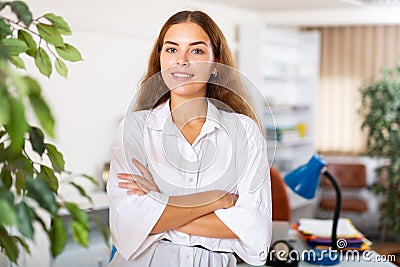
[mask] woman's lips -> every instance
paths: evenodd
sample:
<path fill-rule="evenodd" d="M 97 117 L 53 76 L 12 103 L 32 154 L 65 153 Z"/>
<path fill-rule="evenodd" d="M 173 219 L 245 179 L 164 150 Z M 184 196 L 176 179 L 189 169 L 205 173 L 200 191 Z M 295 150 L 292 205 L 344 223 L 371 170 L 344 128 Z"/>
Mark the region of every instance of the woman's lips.
<path fill-rule="evenodd" d="M 190 80 L 193 76 L 194 78 L 194 75 L 189 73 L 183 72 L 173 72 L 172 75 L 175 80 L 181 81 L 185 81 Z"/>

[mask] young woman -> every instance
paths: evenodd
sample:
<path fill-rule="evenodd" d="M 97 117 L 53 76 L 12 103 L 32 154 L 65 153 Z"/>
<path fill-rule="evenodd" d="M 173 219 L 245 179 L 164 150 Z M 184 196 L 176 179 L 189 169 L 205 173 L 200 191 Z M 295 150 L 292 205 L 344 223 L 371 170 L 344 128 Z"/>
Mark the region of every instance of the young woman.
<path fill-rule="evenodd" d="M 111 166 L 107 188 L 110 205 L 110 225 L 113 243 L 117 249 L 110 266 L 236 266 L 235 254 L 251 265 L 264 265 L 271 235 L 271 199 L 266 144 L 248 101 L 246 92 L 234 67 L 232 57 L 222 32 L 212 19 L 202 11 L 181 11 L 169 18 L 162 28 L 150 56 L 147 73 L 142 81 L 134 112 L 127 114 L 120 125 L 112 146 Z"/>

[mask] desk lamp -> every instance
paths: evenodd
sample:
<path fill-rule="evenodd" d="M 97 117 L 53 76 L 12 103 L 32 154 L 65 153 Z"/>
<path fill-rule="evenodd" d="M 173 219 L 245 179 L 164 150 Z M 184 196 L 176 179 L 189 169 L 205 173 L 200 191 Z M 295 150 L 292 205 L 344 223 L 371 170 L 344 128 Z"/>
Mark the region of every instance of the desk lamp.
<path fill-rule="evenodd" d="M 313 264 L 326 265 L 334 265 L 340 263 L 340 258 L 337 251 L 337 228 L 341 206 L 341 190 L 336 180 L 328 171 L 326 167 L 326 162 L 317 155 L 313 155 L 307 164 L 303 165 L 286 175 L 284 178 L 285 183 L 296 193 L 301 196 L 308 199 L 314 199 L 317 188 L 319 184 L 320 174 L 322 174 L 328 178 L 334 187 L 336 194 L 336 204 L 334 214 L 331 237 L 331 251 L 330 255 L 321 251 L 322 250 L 315 249 L 316 257 L 312 259 L 306 259 L 306 261 Z"/>

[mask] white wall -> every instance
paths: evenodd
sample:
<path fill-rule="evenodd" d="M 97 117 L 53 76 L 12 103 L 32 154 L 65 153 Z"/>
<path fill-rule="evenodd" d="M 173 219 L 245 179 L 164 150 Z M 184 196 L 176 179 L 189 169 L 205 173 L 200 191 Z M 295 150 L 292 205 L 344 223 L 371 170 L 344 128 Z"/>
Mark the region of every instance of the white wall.
<path fill-rule="evenodd" d="M 260 16 L 254 11 L 247 11 L 218 4 L 179 0 L 159 1 L 152 0 L 144 1 L 118 0 L 114 1 L 74 0 L 64 1 L 42 0 L 29 3 L 31 9 L 35 17 L 50 11 L 63 17 L 69 22 L 74 35 L 65 39 L 76 46 L 82 53 L 84 61 L 76 63 L 68 64 L 70 71 L 68 79 L 61 78 L 54 72 L 50 80 L 38 74 L 32 67 L 32 73 L 39 79 L 56 118 L 56 143 L 64 154 L 67 168 L 75 173 L 82 172 L 92 175 L 99 179 L 103 164 L 109 160 L 110 145 L 118 122 L 125 112 L 136 90 L 137 85 L 145 70 L 148 56 L 153 43 L 162 25 L 173 13 L 187 8 L 203 10 L 215 19 L 225 34 L 230 44 L 235 47 L 235 28 L 238 23 L 256 21 Z"/>
<path fill-rule="evenodd" d="M 400 7 L 395 7 L 358 7 L 329 9 L 291 10 L 275 11 L 267 11 L 262 13 L 263 21 L 269 25 L 292 26 L 302 26 L 325 25 L 354 25 L 377 24 L 400 24 Z"/>

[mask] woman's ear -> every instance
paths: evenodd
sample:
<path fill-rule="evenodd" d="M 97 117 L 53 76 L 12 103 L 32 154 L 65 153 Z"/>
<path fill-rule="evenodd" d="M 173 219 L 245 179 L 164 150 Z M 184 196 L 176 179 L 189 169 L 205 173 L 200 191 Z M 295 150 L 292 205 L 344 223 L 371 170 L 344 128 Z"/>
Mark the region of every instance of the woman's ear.
<path fill-rule="evenodd" d="M 217 67 L 214 67 L 211 73 L 212 77 L 215 77 L 213 78 L 217 77 L 218 73 L 217 69 L 215 68 Z"/>

